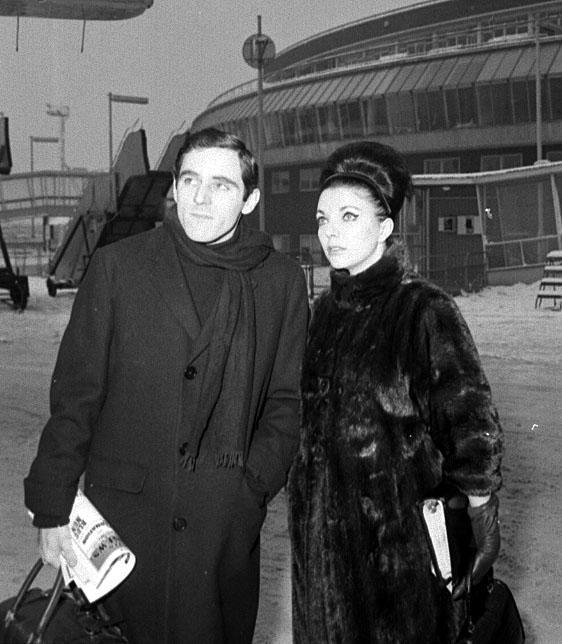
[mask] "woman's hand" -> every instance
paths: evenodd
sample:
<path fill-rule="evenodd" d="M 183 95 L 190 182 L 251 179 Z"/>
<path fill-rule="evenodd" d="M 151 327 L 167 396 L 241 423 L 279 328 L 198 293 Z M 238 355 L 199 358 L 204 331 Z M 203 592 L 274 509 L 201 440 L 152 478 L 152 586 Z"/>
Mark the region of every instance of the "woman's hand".
<path fill-rule="evenodd" d="M 72 539 L 68 523 L 67 525 L 50 528 L 43 528 L 39 529 L 39 538 L 40 552 L 43 562 L 52 566 L 58 569 L 60 566 L 59 556 L 62 555 L 70 567 L 76 566 L 77 558 L 72 546 Z"/>
<path fill-rule="evenodd" d="M 455 587 L 453 591 L 453 599 L 459 599 L 465 594 L 468 583 L 468 575 L 471 575 L 471 584 L 477 584 L 482 580 L 497 558 L 500 548 L 500 532 L 498 514 L 499 500 L 493 492 L 488 499 L 482 503 L 474 502 L 473 498 L 469 497 L 470 504 L 467 511 L 471 521 L 473 535 L 476 547 L 476 554 L 470 571 Z"/>

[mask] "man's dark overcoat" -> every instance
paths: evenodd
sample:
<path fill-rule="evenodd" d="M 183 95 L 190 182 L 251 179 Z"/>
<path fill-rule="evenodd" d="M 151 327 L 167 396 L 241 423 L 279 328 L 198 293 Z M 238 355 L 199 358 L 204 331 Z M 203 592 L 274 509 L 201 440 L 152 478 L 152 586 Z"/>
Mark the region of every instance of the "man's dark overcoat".
<path fill-rule="evenodd" d="M 397 254 L 389 251 L 373 266 L 358 276 L 333 273 L 331 290 L 322 295 L 315 304 L 303 369 L 303 422 L 300 448 L 289 477 L 290 523 L 293 551 L 293 623 L 295 644 L 434 644 L 454 641 L 457 615 L 449 595 L 432 575 L 430 555 L 417 504 L 445 480 L 466 494 L 484 495 L 499 487 L 502 433 L 479 358 L 468 329 L 453 300 L 439 288 L 405 271 Z"/>
<path fill-rule="evenodd" d="M 274 251 L 250 273 L 255 297 L 256 336 L 254 370 L 244 467 L 218 467 L 202 442 L 202 457 L 193 471 L 180 465 L 184 431 L 181 420 L 187 400 L 196 405 L 200 374 L 204 374 L 210 345 L 214 340 L 205 324 L 198 335 L 192 303 L 186 291 L 185 279 L 171 238 L 162 227 L 102 248 L 95 253 L 75 300 L 70 320 L 62 341 L 51 387 L 51 416 L 43 432 L 37 457 L 26 480 L 26 504 L 36 515 L 66 522 L 81 473 L 85 472 L 85 492 L 138 558 L 136 569 L 115 594 L 132 625 L 135 642 L 215 643 L 225 641 L 220 615 L 242 625 L 240 636 L 231 627 L 228 641 L 242 641 L 253 628 L 259 581 L 247 589 L 244 567 L 253 566 L 252 579 L 258 580 L 259 556 L 259 533 L 265 514 L 265 498 L 271 499 L 284 483 L 298 443 L 300 369 L 306 334 L 308 307 L 304 278 L 299 265 Z M 225 604 L 232 595 L 240 597 L 232 607 Z M 244 600 L 251 606 L 245 618 Z"/>

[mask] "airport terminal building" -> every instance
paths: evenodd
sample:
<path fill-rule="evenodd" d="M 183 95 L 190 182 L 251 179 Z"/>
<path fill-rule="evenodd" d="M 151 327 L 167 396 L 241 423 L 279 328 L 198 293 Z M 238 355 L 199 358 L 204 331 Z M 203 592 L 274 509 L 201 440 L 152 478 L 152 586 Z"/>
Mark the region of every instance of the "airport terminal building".
<path fill-rule="evenodd" d="M 546 251 L 560 246 L 562 231 L 558 185 L 562 185 L 562 97 L 562 0 L 535 2 L 527 0 L 434 0 L 378 15 L 310 37 L 280 52 L 265 70 L 263 95 L 264 133 L 265 226 L 279 249 L 298 255 L 305 248 L 311 250 L 316 261 L 321 261 L 314 220 L 320 166 L 329 153 L 345 142 L 371 137 L 403 151 L 415 176 L 416 196 L 400 218 L 400 233 L 407 241 L 417 268 L 439 280 L 453 264 L 463 270 L 469 285 L 479 286 L 496 269 L 495 283 L 536 278 L 536 271 L 524 276 L 525 270 L 542 265 Z M 214 99 L 192 124 L 192 131 L 213 125 L 236 133 L 256 151 L 258 143 L 258 102 L 257 81 L 232 88 Z M 536 164 L 538 158 L 554 163 Z"/>

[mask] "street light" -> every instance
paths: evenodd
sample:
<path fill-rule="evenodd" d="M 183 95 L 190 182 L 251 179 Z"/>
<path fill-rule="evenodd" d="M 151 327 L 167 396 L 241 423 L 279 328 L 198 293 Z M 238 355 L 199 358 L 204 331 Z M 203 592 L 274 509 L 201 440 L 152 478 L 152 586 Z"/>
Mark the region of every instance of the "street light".
<path fill-rule="evenodd" d="M 112 113 L 112 103 L 124 103 L 144 105 L 148 104 L 149 100 L 145 97 L 131 96 L 116 94 L 109 92 L 108 95 L 109 123 L 109 176 L 110 198 L 110 203 L 113 207 L 113 136 Z"/>
<path fill-rule="evenodd" d="M 257 15 L 257 20 L 258 32 L 247 38 L 243 46 L 243 56 L 248 65 L 258 70 L 257 99 L 258 97 L 258 113 L 257 124 L 258 128 L 257 147 L 257 161 L 259 169 L 258 178 L 260 194 L 259 209 L 259 226 L 260 230 L 265 230 L 265 218 L 264 201 L 265 197 L 264 180 L 264 137 L 263 114 L 263 87 L 264 65 L 272 61 L 275 56 L 275 46 L 271 38 L 261 32 L 261 15 Z"/>

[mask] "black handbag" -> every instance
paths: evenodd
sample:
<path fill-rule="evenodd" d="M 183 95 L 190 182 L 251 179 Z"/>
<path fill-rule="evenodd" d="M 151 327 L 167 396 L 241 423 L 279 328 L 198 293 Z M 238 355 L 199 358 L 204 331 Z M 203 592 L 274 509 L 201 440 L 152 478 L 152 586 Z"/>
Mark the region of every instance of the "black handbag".
<path fill-rule="evenodd" d="M 461 600 L 465 604 L 463 612 L 465 616 L 456 644 L 523 644 L 525 640 L 524 627 L 514 597 L 506 583 L 494 577 L 491 569 L 480 583 L 473 586 L 469 578 L 466 596 Z M 456 504 L 451 499 L 460 500 L 461 496 L 457 491 L 444 486 L 439 491 L 439 496 L 444 504 L 445 523 L 448 539 L 453 575 L 453 579 L 459 579 L 465 571 L 471 569 L 475 552 L 472 542 L 472 531 L 469 518 L 463 506 L 465 502 Z M 422 515 L 422 519 L 434 570 L 444 588 L 447 581 L 442 577 L 434 547 Z"/>
<path fill-rule="evenodd" d="M 457 640 L 457 644 L 523 644 L 525 640 L 524 628 L 514 597 L 506 583 L 494 577 L 491 570 L 486 578 L 473 588 L 469 579 L 465 600 L 467 617 Z"/>
<path fill-rule="evenodd" d="M 103 644 L 128 643 L 118 625 L 109 616 L 101 604 L 89 604 L 78 589 L 65 588 L 60 569 L 51 590 L 46 591 L 30 587 L 43 565 L 42 561 L 38 560 L 24 581 L 17 595 L 0 603 L 0 644 Z"/>

